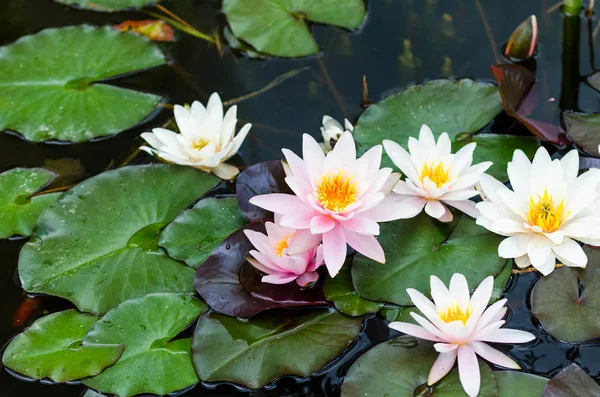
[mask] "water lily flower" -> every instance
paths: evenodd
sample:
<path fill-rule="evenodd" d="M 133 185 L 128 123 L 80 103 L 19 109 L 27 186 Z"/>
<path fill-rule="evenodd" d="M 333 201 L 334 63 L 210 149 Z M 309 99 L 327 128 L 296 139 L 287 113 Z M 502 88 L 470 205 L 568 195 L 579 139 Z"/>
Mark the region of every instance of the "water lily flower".
<path fill-rule="evenodd" d="M 316 269 L 323 265 L 323 246 L 319 245 L 303 253 L 292 255 L 288 254 L 289 243 L 296 230 L 267 221 L 265 224 L 267 235 L 251 230 L 244 230 L 245 234 L 256 249 L 249 252 L 252 257 L 246 258 L 256 269 L 268 275 L 262 277 L 262 282 L 274 284 L 285 284 L 295 280 L 302 287 L 308 286 L 317 280 L 319 276 Z"/>
<path fill-rule="evenodd" d="M 190 109 L 177 105 L 174 108 L 175 119 L 181 134 L 162 128 L 155 128 L 151 132 L 141 133 L 142 137 L 151 147 L 143 146 L 141 149 L 171 163 L 195 167 L 204 171 L 213 173 L 220 178 L 227 180 L 233 179 L 239 172 L 237 167 L 224 162 L 237 153 L 252 125 L 247 123 L 235 136 L 237 107 L 232 105 L 223 118 L 223 106 L 218 93 L 213 93 L 210 97 L 206 108 L 198 101 L 194 101 Z"/>
<path fill-rule="evenodd" d="M 431 369 L 428 378 L 428 385 L 433 385 L 445 376 L 452 368 L 457 359 L 460 380 L 464 390 L 471 397 L 477 396 L 480 388 L 480 376 L 477 355 L 488 361 L 500 366 L 512 369 L 522 369 L 516 362 L 504 354 L 485 343 L 524 343 L 535 339 L 535 335 L 524 331 L 502 328 L 505 322 L 503 318 L 507 310 L 505 306 L 507 299 L 501 299 L 486 309 L 493 290 L 493 277 L 489 276 L 483 281 L 471 296 L 466 278 L 461 274 L 453 274 L 448 289 L 437 276 L 431 276 L 430 281 L 432 302 L 417 290 L 408 288 L 407 292 L 417 308 L 426 318 L 414 312 L 409 313 L 419 325 L 401 322 L 393 322 L 389 324 L 391 328 L 415 337 L 435 342 L 434 347 L 440 354 Z"/>
<path fill-rule="evenodd" d="M 397 143 L 384 139 L 383 144 L 387 153 L 396 166 L 407 176 L 406 181 L 399 181 L 393 190 L 401 199 L 398 205 L 401 209 L 400 217 L 404 219 L 416 216 L 424 209 L 428 215 L 443 222 L 450 222 L 454 217 L 446 205 L 454 207 L 470 216 L 475 218 L 479 215 L 474 202 L 469 199 L 479 194 L 474 187 L 482 175 L 493 163 L 484 162 L 471 166 L 476 143 L 472 142 L 463 147 L 455 154 L 451 154 L 451 143 L 447 133 L 442 133 L 437 142 L 428 126 L 422 125 L 418 139 L 409 137 L 408 145 L 410 153 Z"/>
<path fill-rule="evenodd" d="M 346 119 L 344 119 L 344 127 L 337 121 L 331 117 L 327 115 L 325 115 L 322 120 L 322 124 L 321 131 L 323 138 L 324 142 L 320 144 L 324 152 L 327 153 L 332 150 L 335 145 L 341 136 L 345 131 L 352 132 L 354 128 L 352 124 Z"/>
<path fill-rule="evenodd" d="M 508 174 L 513 191 L 509 189 L 491 176 L 485 175 L 481 178 L 480 184 L 486 201 L 476 204 L 481 214 L 477 219 L 477 223 L 495 233 L 508 237 L 501 242 L 498 248 L 499 257 L 514 258 L 517 265 L 522 268 L 532 265 L 544 275 L 550 274 L 555 268 L 556 258 L 566 265 L 576 267 L 585 267 L 587 263 L 587 256 L 576 240 L 593 245 L 600 245 L 600 205 L 597 188 L 600 182 L 600 170 L 595 169 L 587 171 L 578 177 L 579 157 L 576 150 L 572 150 L 560 160 L 552 160 L 544 147 L 537 150 L 532 163 L 520 149 L 514 152 L 512 161 L 508 165 Z"/>
<path fill-rule="evenodd" d="M 292 255 L 308 251 L 313 248 L 322 241 L 324 260 L 331 277 L 335 276 L 343 265 L 347 252 L 346 244 L 373 260 L 384 263 L 385 257 L 383 250 L 374 236 L 379 234 L 379 226 L 377 222 L 393 220 L 395 207 L 381 203 L 398 179 L 399 175 L 393 175 L 390 168 L 380 169 L 382 150 L 381 144 L 373 147 L 357 160 L 355 144 L 352 134 L 346 130 L 342 135 L 332 151 L 325 155 L 316 140 L 306 133 L 303 138 L 303 159 L 287 149 L 282 149 L 287 161 L 286 172 L 286 182 L 295 195 L 277 193 L 257 196 L 249 200 L 252 204 L 281 215 L 280 224 L 297 230 L 287 252 Z"/>

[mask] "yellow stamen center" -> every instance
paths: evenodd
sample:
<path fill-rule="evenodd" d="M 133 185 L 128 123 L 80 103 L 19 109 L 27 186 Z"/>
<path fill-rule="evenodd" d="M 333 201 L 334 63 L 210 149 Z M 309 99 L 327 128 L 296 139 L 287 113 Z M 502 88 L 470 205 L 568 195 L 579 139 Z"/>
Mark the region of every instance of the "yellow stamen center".
<path fill-rule="evenodd" d="M 454 303 L 447 306 L 446 311 L 439 311 L 438 314 L 441 320 L 447 323 L 455 321 L 461 321 L 465 325 L 470 317 L 472 310 L 469 304 L 464 312 L 457 303 L 459 302 L 454 302 Z"/>
<path fill-rule="evenodd" d="M 347 207 L 355 202 L 358 194 L 358 182 L 354 182 L 351 176 L 348 175 L 346 169 L 339 169 L 332 172 L 326 173 L 320 177 L 314 194 L 319 203 L 328 210 L 335 212 L 343 212 Z"/>
<path fill-rule="evenodd" d="M 419 178 L 422 183 L 427 176 L 438 188 L 446 183 L 450 181 L 449 174 L 449 167 L 447 170 L 442 162 L 438 163 L 433 162 L 430 164 L 425 163 L 421 171 Z"/>
<path fill-rule="evenodd" d="M 288 248 L 289 246 L 289 242 L 293 236 L 295 232 L 291 232 L 290 234 L 282 236 L 281 240 L 278 241 L 275 245 L 273 249 L 274 253 L 280 257 L 283 255 L 283 250 Z"/>
<path fill-rule="evenodd" d="M 200 140 L 196 141 L 193 142 L 192 147 L 193 149 L 200 150 L 207 146 L 209 143 L 210 145 L 210 140 L 204 139 L 206 138 L 201 138 Z"/>
<path fill-rule="evenodd" d="M 556 231 L 562 225 L 567 214 L 564 214 L 564 199 L 556 206 L 551 195 L 548 194 L 547 189 L 545 189 L 543 197 L 538 194 L 537 202 L 533 197 L 530 197 L 529 210 L 527 220 L 530 225 L 540 227 L 544 232 L 549 233 Z"/>

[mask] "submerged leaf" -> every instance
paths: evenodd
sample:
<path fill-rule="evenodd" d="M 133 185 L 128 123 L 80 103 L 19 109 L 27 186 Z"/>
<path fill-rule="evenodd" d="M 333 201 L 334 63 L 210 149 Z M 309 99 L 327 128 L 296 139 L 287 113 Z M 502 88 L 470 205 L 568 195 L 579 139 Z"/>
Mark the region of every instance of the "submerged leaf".
<path fill-rule="evenodd" d="M 35 321 L 31 327 L 13 339 L 4 352 L 2 360 L 6 367 L 25 376 L 35 379 L 41 379 L 48 378 L 55 382 L 68 382 L 96 375 L 117 361 L 123 352 L 122 344 L 86 343 L 81 343 L 91 326 L 98 321 L 99 317 L 81 313 L 75 310 L 69 310 L 48 315 Z"/>
<path fill-rule="evenodd" d="M 567 134 L 570 139 L 587 152 L 600 157 L 599 147 L 600 143 L 600 114 L 587 114 L 563 113 L 564 120 L 567 128 Z"/>
<path fill-rule="evenodd" d="M 140 8 L 158 3 L 162 0 L 54 0 L 60 3 L 81 8 L 93 10 L 93 11 L 108 12 L 121 11 L 129 9 Z"/>
<path fill-rule="evenodd" d="M 600 395 L 600 386 L 581 368 L 576 364 L 571 364 L 570 366 L 564 369 L 549 381 L 543 394 L 542 397 L 594 397 Z"/>
<path fill-rule="evenodd" d="M 45 169 L 37 168 L 30 169 L 20 168 L 15 168 L 0 174 L 0 238 L 6 238 L 15 235 L 30 236 L 35 223 L 43 210 L 54 203 L 60 195 L 60 193 L 47 194 L 31 197 L 34 193 L 42 189 L 50 183 L 55 177 L 54 173 Z"/>
<path fill-rule="evenodd" d="M 109 26 L 101 27 L 83 25 L 46 29 L 33 35 L 23 37 L 11 45 L 0 47 L 0 86 L 2 93 L 0 100 L 0 130 L 10 130 L 18 132 L 30 141 L 39 142 L 51 140 L 78 142 L 115 134 L 137 125 L 150 115 L 161 101 L 162 97 L 102 83 L 102 81 L 164 64 L 166 60 L 160 49 L 146 39 L 134 33 L 121 33 Z"/>
<path fill-rule="evenodd" d="M 171 341 L 203 312 L 207 306 L 199 300 L 188 294 L 165 293 L 152 294 L 125 301 L 107 313 L 92 328 L 84 339 L 84 343 L 111 345 L 124 345 L 125 349 L 118 362 L 97 376 L 84 380 L 84 384 L 96 390 L 121 397 L 127 397 L 143 393 L 162 395 L 184 389 L 199 382 L 193 367 L 190 346 L 190 338 Z"/>
<path fill-rule="evenodd" d="M 195 367 L 202 380 L 209 381 L 230 381 L 252 388 L 260 388 L 282 375 L 309 376 L 337 357 L 357 338 L 360 331 L 362 320 L 351 318 L 335 312 L 320 310 L 302 314 L 280 313 L 276 316 L 258 316 L 244 322 L 227 316 L 215 314 L 205 315 L 200 318 L 193 337 L 192 347 Z"/>
<path fill-rule="evenodd" d="M 294 281 L 288 284 L 280 285 L 261 283 L 262 276 L 247 262 L 246 258 L 253 247 L 244 233 L 244 229 L 254 230 L 265 234 L 265 228 L 263 223 L 253 223 L 233 233 L 218 246 L 213 253 L 197 270 L 194 281 L 194 286 L 203 299 L 216 311 L 234 317 L 248 317 L 265 310 L 282 307 L 309 306 L 322 306 L 327 304 L 323 295 L 321 282 L 308 289 L 299 287 Z"/>
<path fill-rule="evenodd" d="M 81 310 L 96 313 L 104 313 L 124 300 L 154 292 L 193 292 L 193 269 L 170 258 L 157 244 L 160 230 L 175 218 L 179 213 L 216 184 L 217 179 L 206 173 L 187 167 L 168 165 L 147 165 L 126 167 L 106 172 L 84 181 L 67 192 L 38 219 L 35 236 L 24 246 L 19 258 L 19 276 L 25 290 L 34 293 L 45 293 L 69 299 Z"/>
<path fill-rule="evenodd" d="M 146 37 L 152 41 L 175 42 L 175 35 L 174 31 L 169 24 L 161 20 L 128 20 L 114 26 L 120 32 L 132 31 Z"/>

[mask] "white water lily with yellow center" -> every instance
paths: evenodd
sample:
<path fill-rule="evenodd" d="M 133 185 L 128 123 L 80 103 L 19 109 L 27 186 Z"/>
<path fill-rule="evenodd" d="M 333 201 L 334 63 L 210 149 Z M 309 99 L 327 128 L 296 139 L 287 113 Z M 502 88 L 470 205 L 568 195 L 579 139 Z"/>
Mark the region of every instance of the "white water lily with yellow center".
<path fill-rule="evenodd" d="M 344 127 L 338 121 L 327 115 L 325 115 L 322 120 L 322 124 L 321 131 L 324 142 L 319 144 L 322 148 L 325 154 L 331 151 L 343 133 L 347 131 L 352 133 L 354 129 L 353 125 L 346 119 L 344 119 Z"/>
<path fill-rule="evenodd" d="M 431 369 L 428 378 L 428 385 L 433 385 L 444 377 L 453 367 L 457 359 L 460 380 L 465 392 L 472 397 L 478 396 L 480 386 L 480 375 L 477 355 L 488 361 L 500 366 L 512 369 L 520 369 L 519 365 L 509 357 L 485 343 L 524 343 L 535 339 L 535 335 L 524 331 L 502 328 L 506 320 L 502 320 L 506 312 L 506 298 L 498 301 L 485 310 L 493 292 L 493 277 L 489 276 L 480 285 L 471 296 L 466 278 L 461 274 L 453 274 L 448 289 L 436 275 L 430 278 L 432 302 L 416 289 L 406 289 L 416 307 L 425 317 L 413 312 L 409 313 L 419 325 L 401 322 L 391 322 L 390 327 L 406 334 L 435 342 L 434 347 L 440 354 Z"/>
<path fill-rule="evenodd" d="M 237 106 L 232 106 L 223 117 L 223 106 L 218 93 L 213 93 L 209 99 L 206 109 L 200 102 L 195 101 L 189 109 L 175 104 L 174 111 L 175 120 L 179 129 L 180 134 L 163 128 L 156 128 L 140 135 L 151 147 L 143 146 L 141 149 L 170 163 L 194 167 L 214 174 L 222 179 L 229 180 L 234 178 L 239 172 L 238 167 L 224 163 L 237 153 L 252 125 L 247 123 L 236 136 L 235 132 L 237 121 Z"/>
<path fill-rule="evenodd" d="M 579 165 L 579 157 L 576 150 L 572 150 L 560 160 L 552 160 L 544 147 L 537 151 L 532 163 L 521 150 L 515 150 L 512 161 L 507 165 L 512 191 L 491 176 L 485 175 L 481 180 L 480 185 L 485 201 L 476 205 L 482 215 L 477 219 L 477 223 L 496 233 L 508 237 L 498 246 L 498 255 L 504 258 L 514 258 L 517 265 L 522 268 L 532 265 L 544 275 L 548 275 L 554 270 L 557 259 L 565 265 L 575 267 L 586 267 L 587 257 L 577 241 L 593 245 L 600 245 L 600 206 L 598 191 L 600 180 L 600 170 L 589 170 L 578 177 Z"/>
<path fill-rule="evenodd" d="M 396 201 L 398 205 L 397 215 L 404 219 L 416 216 L 424 209 L 428 215 L 443 222 L 449 222 L 454 218 L 448 206 L 454 207 L 472 217 L 477 217 L 479 214 L 475 207 L 475 203 L 469 199 L 479 194 L 474 187 L 482 175 L 493 163 L 487 162 L 472 165 L 474 151 L 476 146 L 474 142 L 468 144 L 455 154 L 451 153 L 451 142 L 447 133 L 442 133 L 436 142 L 432 132 L 428 126 L 422 125 L 418 140 L 410 136 L 408 143 L 409 152 L 395 142 L 388 140 L 383 141 L 384 148 L 393 162 L 407 177 L 405 181 L 399 181 L 393 190 L 396 195 L 389 196 L 388 201 Z"/>

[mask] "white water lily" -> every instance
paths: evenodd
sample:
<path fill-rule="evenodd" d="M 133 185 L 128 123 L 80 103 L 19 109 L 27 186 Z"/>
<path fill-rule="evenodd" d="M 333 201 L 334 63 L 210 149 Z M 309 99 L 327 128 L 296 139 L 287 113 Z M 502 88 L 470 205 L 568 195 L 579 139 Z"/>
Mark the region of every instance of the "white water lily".
<path fill-rule="evenodd" d="M 344 127 L 337 121 L 331 117 L 327 115 L 325 115 L 322 120 L 322 124 L 321 131 L 323 138 L 324 142 L 320 144 L 324 152 L 327 153 L 331 151 L 341 136 L 345 131 L 353 132 L 354 128 L 352 124 L 346 119 L 344 119 Z"/>
<path fill-rule="evenodd" d="M 239 172 L 237 167 L 224 162 L 236 154 L 251 128 L 251 124 L 247 124 L 235 135 L 237 119 L 237 106 L 232 106 L 223 117 L 223 106 L 218 93 L 213 93 L 210 97 L 206 108 L 196 100 L 189 109 L 175 104 L 174 111 L 175 119 L 180 132 L 179 134 L 163 128 L 155 128 L 151 132 L 146 132 L 140 135 L 151 147 L 143 146 L 141 149 L 168 162 L 181 165 L 191 166 L 214 174 L 220 178 L 227 180 L 233 179 Z"/>
<path fill-rule="evenodd" d="M 451 151 L 451 142 L 447 133 L 442 133 L 437 142 L 428 126 L 422 125 L 418 139 L 409 137 L 408 145 L 410 153 L 397 143 L 389 140 L 383 140 L 384 148 L 393 162 L 408 178 L 404 181 L 399 181 L 393 190 L 398 196 L 389 196 L 388 201 L 398 201 L 396 216 L 402 219 L 411 218 L 417 215 L 424 209 L 428 215 L 443 222 L 450 222 L 453 217 L 447 205 L 454 207 L 470 216 L 475 218 L 479 215 L 474 202 L 469 199 L 479 194 L 474 187 L 482 175 L 493 163 L 484 162 L 471 166 L 476 143 L 472 142 L 463 147 L 454 155 Z"/>
<path fill-rule="evenodd" d="M 578 177 L 579 157 L 576 150 L 572 150 L 560 160 L 552 160 L 545 148 L 541 147 L 536 153 L 532 163 L 520 149 L 514 152 L 512 161 L 508 165 L 508 174 L 513 191 L 509 189 L 494 178 L 486 175 L 481 180 L 481 186 L 486 201 L 476 204 L 482 215 L 477 219 L 477 223 L 493 232 L 508 237 L 498 246 L 498 255 L 504 258 L 514 258 L 517 265 L 522 268 L 532 265 L 544 275 L 550 274 L 555 268 L 556 258 L 565 265 L 575 267 L 585 267 L 587 263 L 587 256 L 576 240 L 593 245 L 600 245 L 600 203 L 598 199 L 598 188 L 600 181 L 600 169 L 589 170 Z"/>
<path fill-rule="evenodd" d="M 466 278 L 461 274 L 453 274 L 448 289 L 437 276 L 431 276 L 430 281 L 432 302 L 417 290 L 408 288 L 407 292 L 417 308 L 426 318 L 414 312 L 410 313 L 419 325 L 401 322 L 391 322 L 390 327 L 406 334 L 435 342 L 434 347 L 440 354 L 431 369 L 428 378 L 428 385 L 433 385 L 445 376 L 453 367 L 457 359 L 460 380 L 465 392 L 472 397 L 478 396 L 480 386 L 480 374 L 477 355 L 488 361 L 500 366 L 512 369 L 522 369 L 519 365 L 509 357 L 485 343 L 524 343 L 535 339 L 535 335 L 524 331 L 502 328 L 506 320 L 502 320 L 506 312 L 506 298 L 498 301 L 485 310 L 492 294 L 494 281 L 492 276 L 487 277 L 479 286 L 471 296 Z"/>

